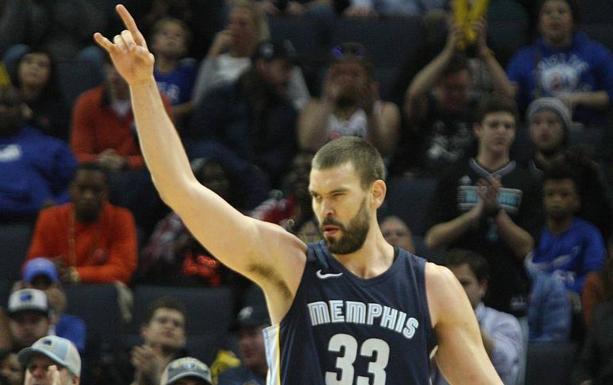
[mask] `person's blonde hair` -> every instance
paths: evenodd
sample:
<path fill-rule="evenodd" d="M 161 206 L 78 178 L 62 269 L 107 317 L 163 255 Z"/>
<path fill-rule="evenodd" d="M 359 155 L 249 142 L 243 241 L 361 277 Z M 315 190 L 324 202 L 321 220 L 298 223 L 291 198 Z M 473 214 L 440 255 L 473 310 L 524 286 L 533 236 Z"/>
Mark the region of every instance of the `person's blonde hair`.
<path fill-rule="evenodd" d="M 260 7 L 252 0 L 233 0 L 230 2 L 231 6 L 231 10 L 235 8 L 240 8 L 244 9 L 249 12 L 253 21 L 256 26 L 258 36 L 257 43 L 270 39 L 270 32 L 268 24 L 267 19 Z"/>

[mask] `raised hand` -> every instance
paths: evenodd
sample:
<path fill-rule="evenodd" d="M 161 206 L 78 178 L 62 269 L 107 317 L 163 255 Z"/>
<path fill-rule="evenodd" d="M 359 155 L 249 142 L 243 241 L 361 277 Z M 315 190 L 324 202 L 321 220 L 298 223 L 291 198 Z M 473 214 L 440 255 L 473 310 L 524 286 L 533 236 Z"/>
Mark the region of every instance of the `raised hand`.
<path fill-rule="evenodd" d="M 148 49 L 146 42 L 142 34 L 137 27 L 133 18 L 126 8 L 121 4 L 117 4 L 116 10 L 127 29 L 114 37 L 112 42 L 108 39 L 98 32 L 94 34 L 95 41 L 109 54 L 116 69 L 129 85 L 135 85 L 141 83 L 147 83 L 153 81 L 153 76 L 154 56 Z"/>

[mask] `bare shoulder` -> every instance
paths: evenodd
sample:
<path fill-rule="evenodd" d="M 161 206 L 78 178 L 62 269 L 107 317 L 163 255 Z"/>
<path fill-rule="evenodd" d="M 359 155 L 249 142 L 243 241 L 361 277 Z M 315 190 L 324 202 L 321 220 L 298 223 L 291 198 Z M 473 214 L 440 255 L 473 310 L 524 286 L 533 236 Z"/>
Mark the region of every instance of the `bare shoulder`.
<path fill-rule="evenodd" d="M 454 275 L 448 268 L 432 263 L 427 262 L 425 270 L 427 297 L 433 326 L 437 325 L 441 318 L 440 316 L 444 311 L 446 319 L 455 313 L 462 312 L 466 309 L 462 301 L 458 301 L 459 297 L 468 301 L 464 292 L 461 286 Z"/>

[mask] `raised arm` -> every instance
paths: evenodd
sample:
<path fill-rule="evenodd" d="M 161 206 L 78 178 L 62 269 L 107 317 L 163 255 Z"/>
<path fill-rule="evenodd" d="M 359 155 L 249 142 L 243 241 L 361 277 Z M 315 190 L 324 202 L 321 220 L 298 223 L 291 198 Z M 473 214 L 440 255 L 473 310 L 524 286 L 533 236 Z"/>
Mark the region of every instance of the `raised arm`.
<path fill-rule="evenodd" d="M 428 263 L 426 267 L 426 282 L 427 298 L 433 325 L 438 341 L 438 350 L 436 354 L 436 362 L 442 373 L 451 385 L 503 385 L 496 372 L 485 350 L 477 322 L 472 308 L 464 291 L 455 277 L 449 270 L 443 267 Z"/>
<path fill-rule="evenodd" d="M 275 303 L 277 308 L 270 308 L 273 322 L 278 322 L 288 309 L 297 288 L 305 263 L 305 245 L 280 227 L 255 220 L 243 215 L 210 190 L 198 183 L 192 172 L 180 139 L 165 110 L 153 76 L 154 59 L 132 17 L 122 4 L 115 8 L 128 29 L 115 36 L 113 43 L 97 32 L 94 36 L 98 44 L 108 52 L 114 65 L 130 86 L 133 110 L 142 151 L 154 182 L 163 200 L 179 215 L 196 238 L 223 263 L 254 281 L 263 288 L 270 303 Z"/>

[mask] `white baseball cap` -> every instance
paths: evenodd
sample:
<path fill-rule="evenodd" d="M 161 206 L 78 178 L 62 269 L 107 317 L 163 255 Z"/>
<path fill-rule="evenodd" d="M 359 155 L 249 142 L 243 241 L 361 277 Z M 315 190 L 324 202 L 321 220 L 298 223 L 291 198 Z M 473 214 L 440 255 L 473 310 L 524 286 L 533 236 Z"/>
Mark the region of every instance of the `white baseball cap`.
<path fill-rule="evenodd" d="M 22 289 L 14 292 L 10 295 L 7 309 L 10 316 L 23 311 L 33 311 L 42 313 L 49 315 L 50 310 L 46 294 L 43 291 L 35 289 Z"/>
<path fill-rule="evenodd" d="M 199 379 L 204 381 L 206 384 L 211 385 L 212 381 L 210 369 L 207 365 L 196 359 L 191 357 L 184 357 L 170 362 L 165 369 L 162 375 L 160 382 L 161 385 L 169 385 L 183 378 L 190 377 Z"/>
<path fill-rule="evenodd" d="M 80 377 L 81 369 L 81 358 L 76 348 L 70 340 L 56 336 L 47 336 L 39 339 L 30 347 L 21 350 L 18 354 L 18 358 L 23 367 L 26 367 L 34 354 L 40 354 L 44 355 L 53 361 L 58 365 L 64 367 L 72 374 L 77 377 Z"/>

